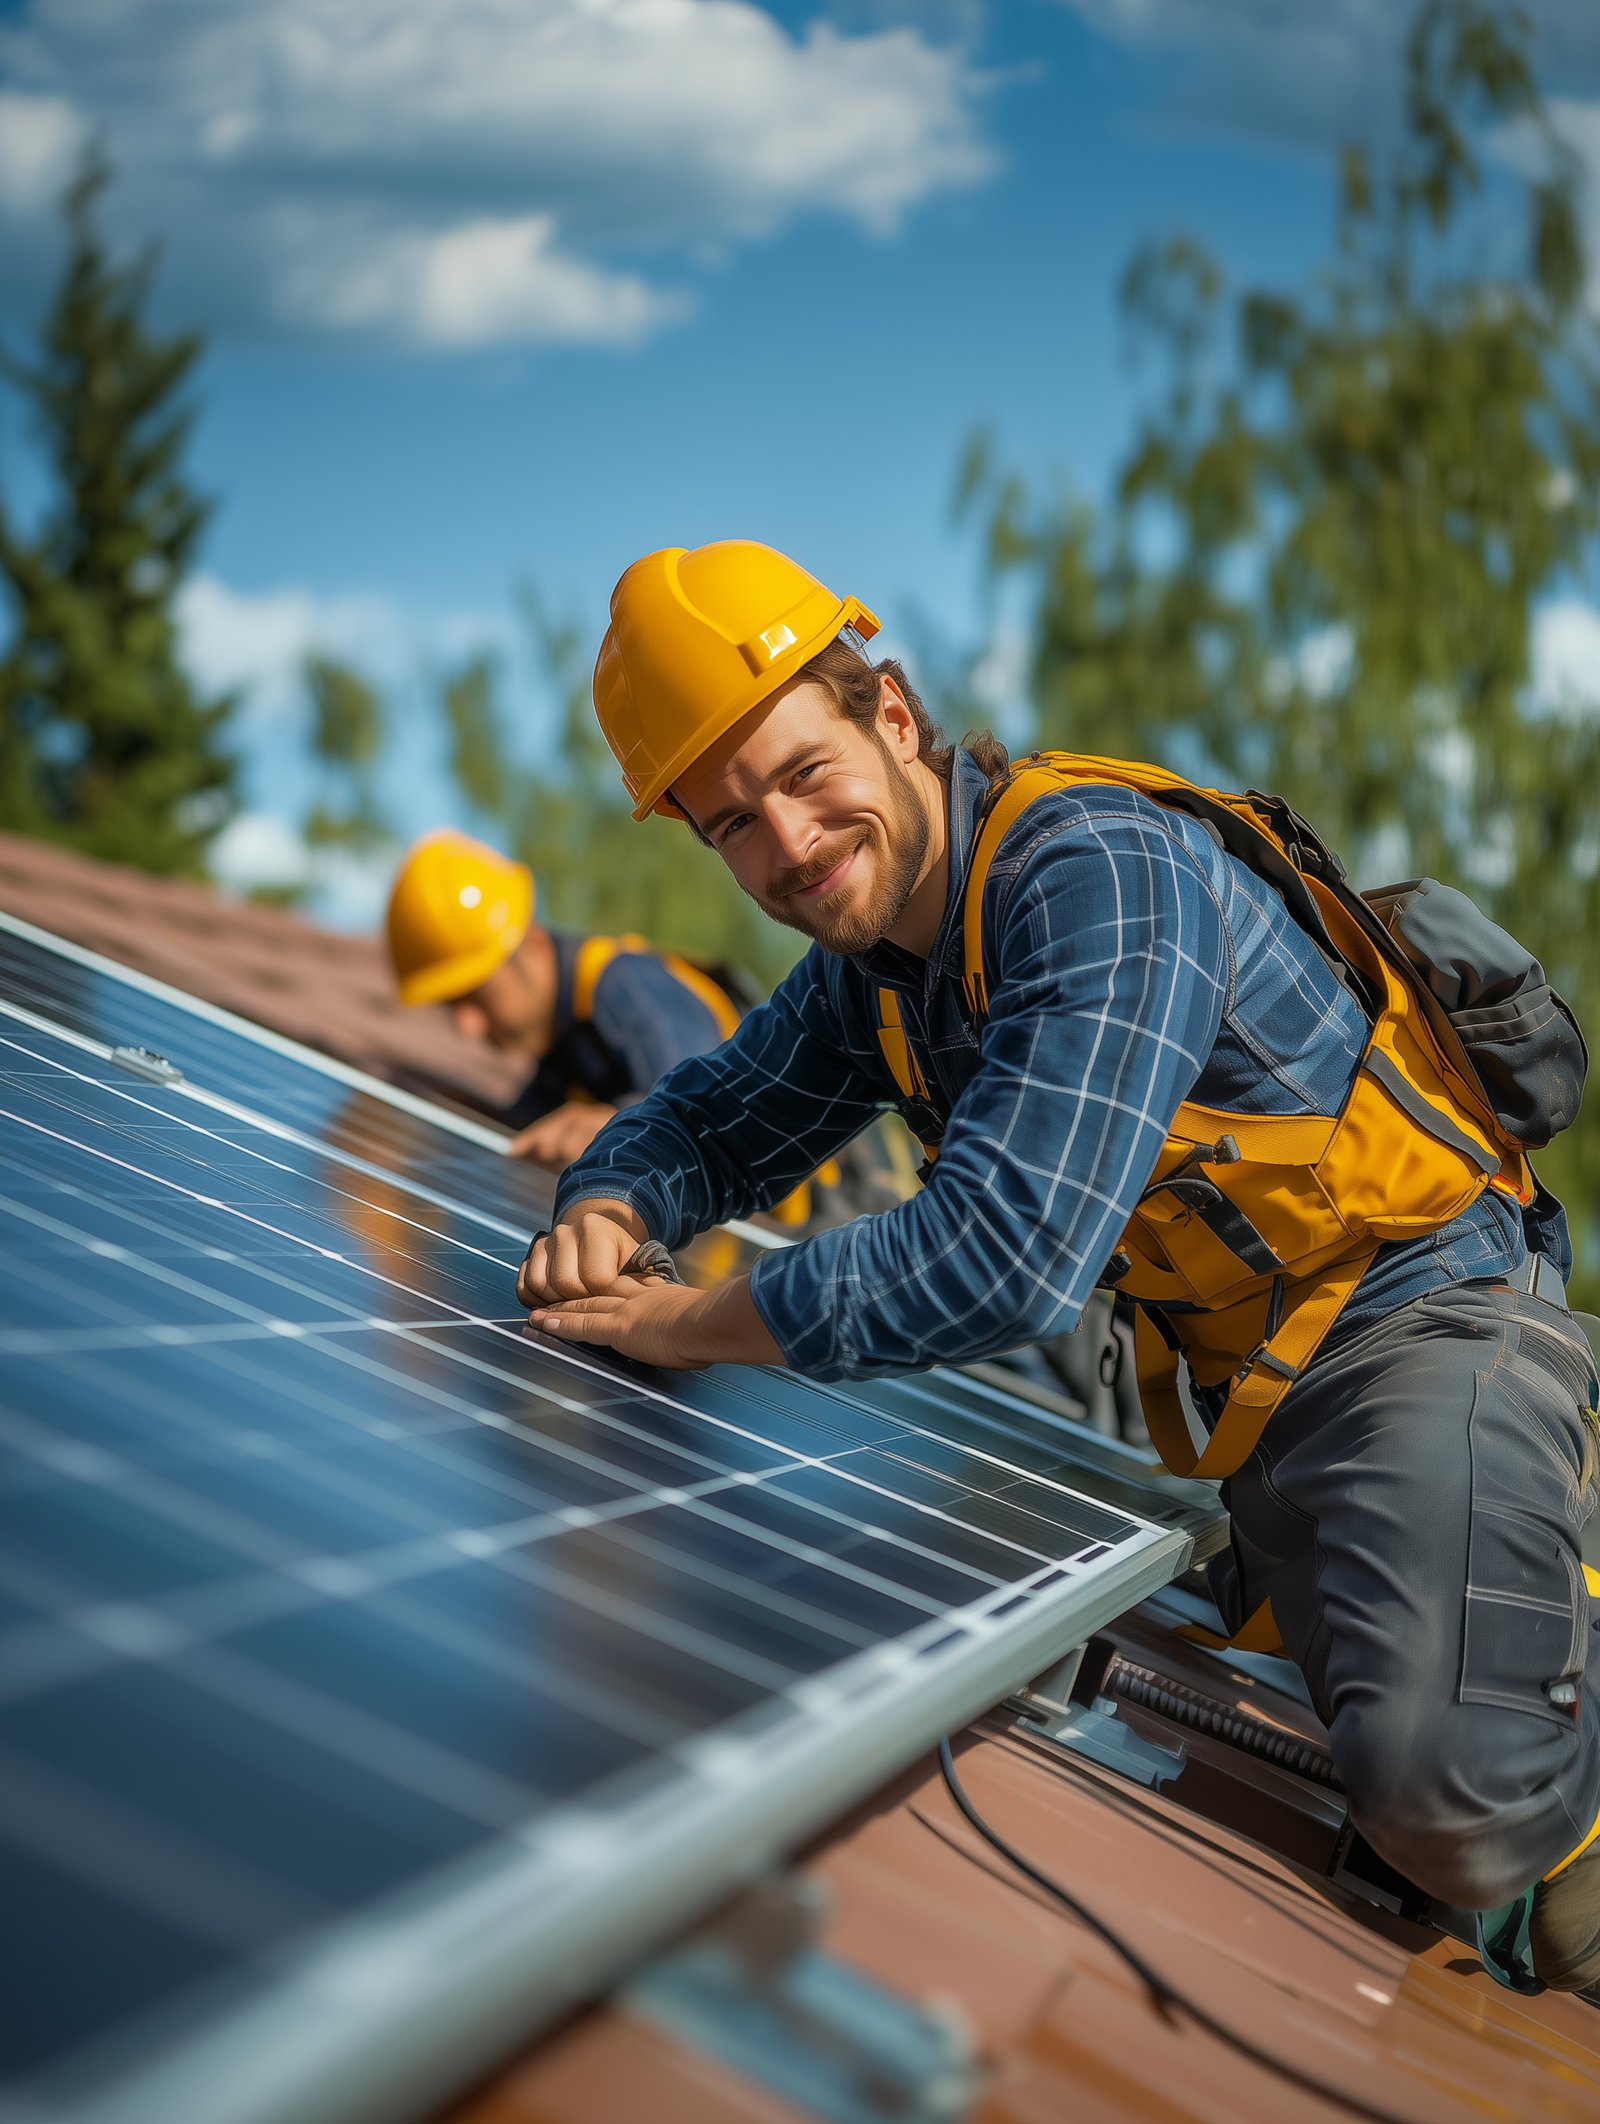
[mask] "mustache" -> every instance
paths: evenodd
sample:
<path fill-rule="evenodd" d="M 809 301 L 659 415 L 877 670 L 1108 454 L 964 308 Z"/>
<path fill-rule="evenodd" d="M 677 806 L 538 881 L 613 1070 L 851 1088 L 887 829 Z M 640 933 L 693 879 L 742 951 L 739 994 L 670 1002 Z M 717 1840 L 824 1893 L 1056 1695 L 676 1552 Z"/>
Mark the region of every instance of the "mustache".
<path fill-rule="evenodd" d="M 768 896 L 771 900 L 780 900 L 819 882 L 847 858 L 872 840 L 870 829 L 864 828 L 854 834 L 841 834 L 832 844 L 827 844 L 805 862 L 778 874 L 773 880 Z"/>

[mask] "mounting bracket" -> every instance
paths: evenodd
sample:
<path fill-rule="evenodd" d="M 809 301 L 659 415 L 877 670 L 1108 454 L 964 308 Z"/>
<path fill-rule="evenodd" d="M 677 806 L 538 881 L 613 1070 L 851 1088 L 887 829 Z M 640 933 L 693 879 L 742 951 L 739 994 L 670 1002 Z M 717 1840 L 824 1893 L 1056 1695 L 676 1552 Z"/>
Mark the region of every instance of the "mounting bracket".
<path fill-rule="evenodd" d="M 820 1951 L 813 1943 L 827 1904 L 820 1887 L 799 1877 L 760 1883 L 704 1928 L 642 1970 L 619 1995 L 622 2006 L 770 2088 L 827 2124 L 960 2124 L 976 2096 L 977 2072 L 970 2036 L 953 2012 L 917 2004 Z"/>
<path fill-rule="evenodd" d="M 1086 1648 L 1081 1643 L 1053 1667 L 1008 1701 L 1025 1730 L 1154 1790 L 1178 1778 L 1188 1758 L 1183 1745 L 1171 1750 L 1141 1737 L 1120 1717 L 1117 1699 L 1099 1694 L 1087 1705 L 1072 1699 Z"/>

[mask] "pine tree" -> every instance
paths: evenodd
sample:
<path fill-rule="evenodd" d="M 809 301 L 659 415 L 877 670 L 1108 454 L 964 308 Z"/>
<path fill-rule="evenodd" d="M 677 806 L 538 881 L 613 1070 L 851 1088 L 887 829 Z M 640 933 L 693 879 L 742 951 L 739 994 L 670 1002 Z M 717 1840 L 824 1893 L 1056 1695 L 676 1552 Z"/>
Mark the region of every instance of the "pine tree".
<path fill-rule="evenodd" d="M 33 361 L 0 354 L 0 371 L 29 405 L 54 476 L 55 494 L 36 533 L 27 536 L 0 503 L 0 568 L 12 605 L 10 636 L 0 657 L 0 825 L 158 872 L 199 872 L 207 843 L 232 812 L 234 768 L 222 742 L 233 699 L 199 699 L 178 663 L 174 602 L 210 511 L 181 470 L 195 409 L 183 396 L 201 348 L 198 335 L 158 337 L 143 322 L 155 265 L 153 250 L 126 264 L 112 259 L 98 229 L 98 208 L 111 178 L 108 164 L 92 152 L 64 198 L 69 256 Z"/>

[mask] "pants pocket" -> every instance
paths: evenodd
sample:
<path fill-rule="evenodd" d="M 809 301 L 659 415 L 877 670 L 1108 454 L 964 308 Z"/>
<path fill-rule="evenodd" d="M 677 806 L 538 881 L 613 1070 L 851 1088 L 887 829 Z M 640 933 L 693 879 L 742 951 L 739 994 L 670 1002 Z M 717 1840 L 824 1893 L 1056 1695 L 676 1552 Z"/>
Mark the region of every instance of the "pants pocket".
<path fill-rule="evenodd" d="M 1531 1713 L 1570 1726 L 1575 1705 L 1550 1701 L 1551 1685 L 1581 1681 L 1587 1653 L 1589 1607 L 1577 1537 L 1590 1444 L 1581 1414 L 1548 1374 L 1527 1374 L 1505 1357 L 1477 1377 L 1470 1421 L 1471 1505 L 1467 1582 L 1458 1699 Z"/>

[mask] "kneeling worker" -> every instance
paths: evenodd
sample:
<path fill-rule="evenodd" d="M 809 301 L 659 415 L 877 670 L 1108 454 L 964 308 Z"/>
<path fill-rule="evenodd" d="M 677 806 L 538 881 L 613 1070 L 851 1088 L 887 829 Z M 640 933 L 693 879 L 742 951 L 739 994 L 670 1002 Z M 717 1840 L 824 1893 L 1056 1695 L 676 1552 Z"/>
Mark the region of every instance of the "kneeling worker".
<path fill-rule="evenodd" d="M 517 1287 L 539 1328 L 662 1365 L 770 1362 L 828 1381 L 982 1358 L 1071 1327 L 1097 1281 L 1135 1301 L 1141 1391 L 1152 1434 L 1177 1472 L 1223 1477 L 1234 1537 L 1214 1584 L 1228 1627 L 1258 1647 L 1279 1640 L 1306 1676 L 1357 1824 L 1383 1857 L 1438 1901 L 1477 1912 L 1485 1960 L 1504 1982 L 1579 1988 L 1600 1978 L 1600 1698 L 1582 1682 L 1592 1617 L 1578 1541 L 1595 1502 L 1598 1385 L 1591 1351 L 1565 1304 L 1566 1222 L 1525 1157 L 1574 1115 L 1586 1057 L 1575 1026 L 1536 965 L 1462 897 L 1432 884 L 1365 901 L 1286 804 L 1201 790 L 1158 768 L 1054 753 L 1010 765 L 992 738 L 945 746 L 897 664 L 867 658 L 874 617 L 766 547 L 733 542 L 648 555 L 618 583 L 594 681 L 597 713 L 640 816 L 679 816 L 768 914 L 814 940 L 807 957 L 717 1052 L 682 1063 L 564 1174 L 553 1232 L 532 1244 Z M 702 1291 L 627 1272 L 643 1241 L 667 1245 L 772 1201 L 890 1104 L 928 1146 L 927 1184 L 912 1200 L 762 1257 L 749 1274 Z M 1192 1429 L 1177 1389 L 1181 1360 L 1202 1418 Z"/>
<path fill-rule="evenodd" d="M 462 1035 L 526 1057 L 532 1069 L 526 1085 L 501 1118 L 518 1133 L 509 1151 L 558 1172 L 585 1149 L 620 1107 L 634 1102 L 673 1064 L 716 1047 L 737 1027 L 744 1004 L 709 971 L 634 937 L 581 937 L 535 922 L 535 882 L 529 869 L 465 834 L 443 829 L 419 840 L 403 860 L 392 887 L 386 922 L 387 943 L 400 997 L 408 1005 L 446 1004 Z"/>

